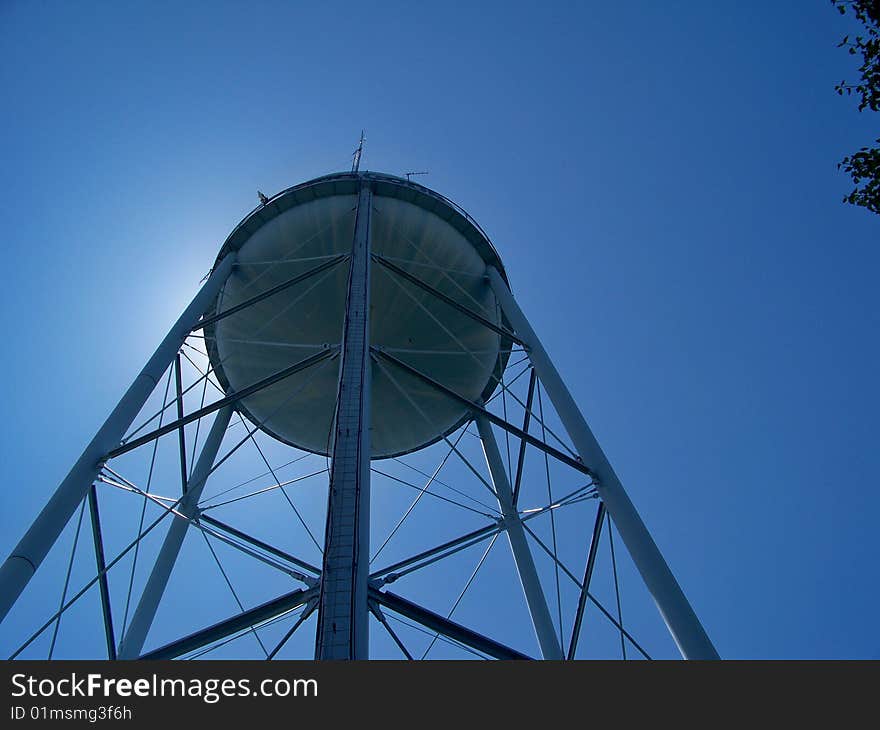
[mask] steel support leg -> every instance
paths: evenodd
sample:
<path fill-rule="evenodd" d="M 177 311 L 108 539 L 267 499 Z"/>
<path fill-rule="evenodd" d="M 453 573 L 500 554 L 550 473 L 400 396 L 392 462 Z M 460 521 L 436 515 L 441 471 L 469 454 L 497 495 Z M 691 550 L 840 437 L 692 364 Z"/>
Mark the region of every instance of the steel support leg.
<path fill-rule="evenodd" d="M 372 195 L 368 182 L 361 182 L 352 251 L 339 380 L 337 408 L 333 426 L 332 457 L 315 655 L 315 659 L 367 659 L 369 626 L 368 600 L 370 461 L 371 456 L 370 419 L 371 367 L 369 341 L 370 231 Z"/>
<path fill-rule="evenodd" d="M 553 626 L 553 622 L 519 515 L 513 503 L 513 493 L 490 422 L 484 416 L 477 416 L 476 421 L 484 452 L 503 520 L 534 628 L 544 659 L 553 660 L 560 660 L 564 658 L 561 647 Z"/>
<path fill-rule="evenodd" d="M 580 457 L 598 477 L 597 489 L 642 577 L 653 597 L 665 622 L 683 657 L 687 659 L 719 659 L 718 654 L 611 466 L 543 346 L 497 270 L 493 267 L 487 267 L 487 276 L 504 313 L 520 338 L 526 343 L 531 361 Z"/>
<path fill-rule="evenodd" d="M 220 262 L 204 285 L 164 339 L 38 516 L 27 532 L 0 568 L 0 622 L 5 617 L 55 542 L 98 474 L 102 461 L 108 452 L 117 446 L 154 389 L 162 374 L 171 363 L 187 335 L 209 307 L 232 270 L 236 254 L 230 254 Z"/>
<path fill-rule="evenodd" d="M 135 659 L 139 657 L 160 603 L 189 526 L 188 518 L 196 517 L 198 503 L 229 423 L 232 413 L 232 406 L 226 406 L 218 412 L 187 485 L 186 492 L 176 510 L 181 515 L 173 514 L 173 519 L 131 621 L 119 649 L 119 659 Z"/>

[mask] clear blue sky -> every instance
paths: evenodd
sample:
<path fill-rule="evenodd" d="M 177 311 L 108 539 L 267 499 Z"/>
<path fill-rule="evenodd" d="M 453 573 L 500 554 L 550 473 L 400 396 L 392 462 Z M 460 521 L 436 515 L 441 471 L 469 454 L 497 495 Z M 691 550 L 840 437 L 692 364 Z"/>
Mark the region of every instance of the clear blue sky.
<path fill-rule="evenodd" d="M 841 157 L 876 138 L 877 122 L 834 93 L 835 82 L 855 78 L 855 64 L 835 43 L 852 27 L 825 0 L 775 2 L 485 3 L 3 3 L 0 7 L 0 85 L 5 103 L 0 125 L 0 208 L 6 269 L 0 312 L 6 345 L 0 364 L 5 414 L 0 442 L 0 550 L 6 555 L 194 292 L 229 231 L 256 203 L 256 189 L 271 194 L 310 177 L 347 168 L 361 127 L 368 137 L 363 167 L 395 173 L 429 169 L 421 181 L 465 206 L 489 233 L 504 260 L 513 286 L 723 657 L 880 658 L 877 520 L 880 508 L 877 414 L 880 410 L 877 279 L 880 262 L 880 218 L 839 202 L 850 186 L 835 166 Z M 3 655 L 56 604 L 71 538 L 69 531 L 0 634 Z M 208 619 L 233 612 L 225 586 L 214 577 L 205 602 L 225 600 Z M 668 639 L 645 617 L 648 640 L 658 656 L 675 656 Z M 435 587 L 441 609 L 462 587 L 460 579 Z M 58 656 L 76 655 L 89 642 L 75 636 L 59 645 Z M 631 570 L 622 574 L 634 605 L 646 601 Z M 497 627 L 505 640 L 516 641 L 504 620 Z M 474 602 L 461 617 L 489 610 Z M 509 557 L 499 542 L 492 560 Z"/>

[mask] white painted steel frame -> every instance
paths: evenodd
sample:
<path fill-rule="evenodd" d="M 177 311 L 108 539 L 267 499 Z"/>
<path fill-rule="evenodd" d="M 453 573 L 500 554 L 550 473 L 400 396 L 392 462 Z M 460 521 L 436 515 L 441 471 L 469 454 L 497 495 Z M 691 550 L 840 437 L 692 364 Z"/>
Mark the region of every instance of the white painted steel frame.
<path fill-rule="evenodd" d="M 379 591 L 369 588 L 370 371 L 369 354 L 370 178 L 361 178 L 340 374 L 340 396 L 334 427 L 334 445 L 321 595 L 314 589 L 302 599 L 319 601 L 319 625 L 316 637 L 316 658 L 368 658 L 369 598 L 384 602 Z M 550 359 L 497 268 L 489 264 L 486 276 L 510 325 L 522 343 L 583 464 L 563 459 L 595 475 L 597 491 L 643 578 L 683 656 L 687 659 L 718 659 L 716 651 Z M 218 262 L 211 276 L 175 324 L 7 560 L 0 567 L 0 622 L 4 618 L 89 490 L 107 456 L 112 454 L 184 341 L 208 309 L 236 262 L 234 250 Z M 563 655 L 515 505 L 515 494 L 506 473 L 490 423 L 500 420 L 474 402 L 475 418 L 535 630 L 544 658 L 561 659 Z M 121 648 L 120 657 L 138 657 L 189 523 L 175 517 Z M 223 404 L 190 480 L 189 493 L 178 509 L 190 515 L 211 468 L 233 407 Z M 340 590 L 336 597 L 348 602 L 348 611 L 335 612 L 328 599 L 330 580 Z M 341 545 L 347 555 L 336 565 L 326 557 Z M 236 626 L 253 612 L 245 611 L 229 621 Z M 334 630 L 348 634 L 346 641 L 333 641 Z M 567 656 L 572 657 L 578 640 L 576 630 Z M 520 437 L 535 445 L 525 426 Z M 398 577 L 391 572 L 381 583 Z M 591 548 L 588 572 L 594 556 Z"/>

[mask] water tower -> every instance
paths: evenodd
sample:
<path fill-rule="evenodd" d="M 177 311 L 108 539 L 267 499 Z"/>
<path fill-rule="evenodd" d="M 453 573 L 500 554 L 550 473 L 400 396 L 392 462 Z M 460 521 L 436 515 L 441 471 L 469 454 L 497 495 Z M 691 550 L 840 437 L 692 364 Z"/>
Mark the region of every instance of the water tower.
<path fill-rule="evenodd" d="M 368 659 L 371 615 L 387 628 L 406 656 L 412 656 L 386 622 L 389 611 L 489 658 L 525 658 L 524 653 L 390 590 L 402 574 L 491 537 L 507 541 L 541 658 L 574 658 L 603 525 L 613 523 L 684 658 L 718 658 L 714 648 L 544 348 L 514 298 L 500 257 L 481 227 L 456 203 L 406 177 L 356 170 L 349 172 L 329 175 L 292 187 L 264 201 L 229 234 L 205 283 L 147 363 L 0 570 L 0 618 L 6 616 L 71 518 L 89 505 L 98 571 L 79 593 L 65 591 L 60 608 L 36 633 L 46 629 L 92 586 L 100 592 L 109 658 L 172 658 L 299 610 L 287 638 L 312 614 L 317 615 L 313 655 L 319 659 Z M 326 514 L 319 566 L 210 516 L 201 503 L 206 484 L 225 458 L 217 456 L 233 419 L 281 444 L 327 461 Z M 444 443 L 460 454 L 451 436 L 467 431 L 480 439 L 488 478 L 480 477 L 493 499 L 494 518 L 489 523 L 380 569 L 371 568 L 371 476 L 381 464 Z M 188 531 L 203 530 L 281 567 L 300 582 L 299 588 L 248 609 L 147 652 L 144 647 Z M 115 460 L 164 438 L 179 439 L 181 495 L 159 504 L 162 514 L 111 561 L 104 554 L 96 484 L 107 483 L 151 497 L 112 468 Z M 564 568 L 579 589 L 568 641 L 554 620 L 534 553 L 536 536 L 527 521 L 584 498 L 596 500 L 596 519 L 582 526 L 587 545 L 580 578 Z M 166 532 L 123 634 L 116 637 L 107 575 L 153 529 Z M 578 474 L 583 487 L 528 513 L 519 505 L 526 451 Z M 220 396 L 186 412 L 181 377 L 181 349 L 189 337 L 198 337 L 208 364 L 203 381 L 216 387 Z M 158 419 L 131 431 L 138 415 L 163 382 L 166 394 Z M 187 460 L 187 428 L 213 419 L 197 459 Z M 517 398 L 505 376 L 515 352 L 528 390 Z M 536 408 L 535 394 L 545 393 L 566 433 L 554 434 L 544 413 Z M 509 395 L 523 408 L 521 421 L 497 412 L 498 395 Z M 495 431 L 509 439 L 506 462 Z M 173 372 L 177 398 L 167 401 Z"/>

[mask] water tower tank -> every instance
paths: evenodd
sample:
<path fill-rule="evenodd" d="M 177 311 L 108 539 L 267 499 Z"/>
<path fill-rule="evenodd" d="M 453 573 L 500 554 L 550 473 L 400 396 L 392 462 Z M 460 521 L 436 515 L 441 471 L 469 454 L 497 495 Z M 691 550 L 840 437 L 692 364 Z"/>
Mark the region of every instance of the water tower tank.
<path fill-rule="evenodd" d="M 230 251 L 238 251 L 237 263 L 208 315 L 219 313 L 351 251 L 359 184 L 366 179 L 372 184 L 371 254 L 406 272 L 498 326 L 504 326 L 493 292 L 483 276 L 487 265 L 505 271 L 487 236 L 463 210 L 441 195 L 408 180 L 383 174 L 363 172 L 328 175 L 290 188 L 252 212 L 234 230 L 221 249 L 218 261 Z M 509 356 L 510 341 L 385 265 L 375 262 L 371 270 L 370 342 L 470 400 L 489 399 Z M 344 260 L 205 328 L 209 357 L 217 377 L 228 393 L 240 390 L 329 346 L 340 345 L 346 303 L 348 262 Z M 417 378 L 393 366 L 372 361 L 372 458 L 394 457 L 429 445 L 458 428 L 469 417 L 466 408 Z M 238 402 L 238 409 L 265 432 L 283 442 L 308 451 L 327 455 L 338 384 L 338 359 L 312 366 Z"/>

